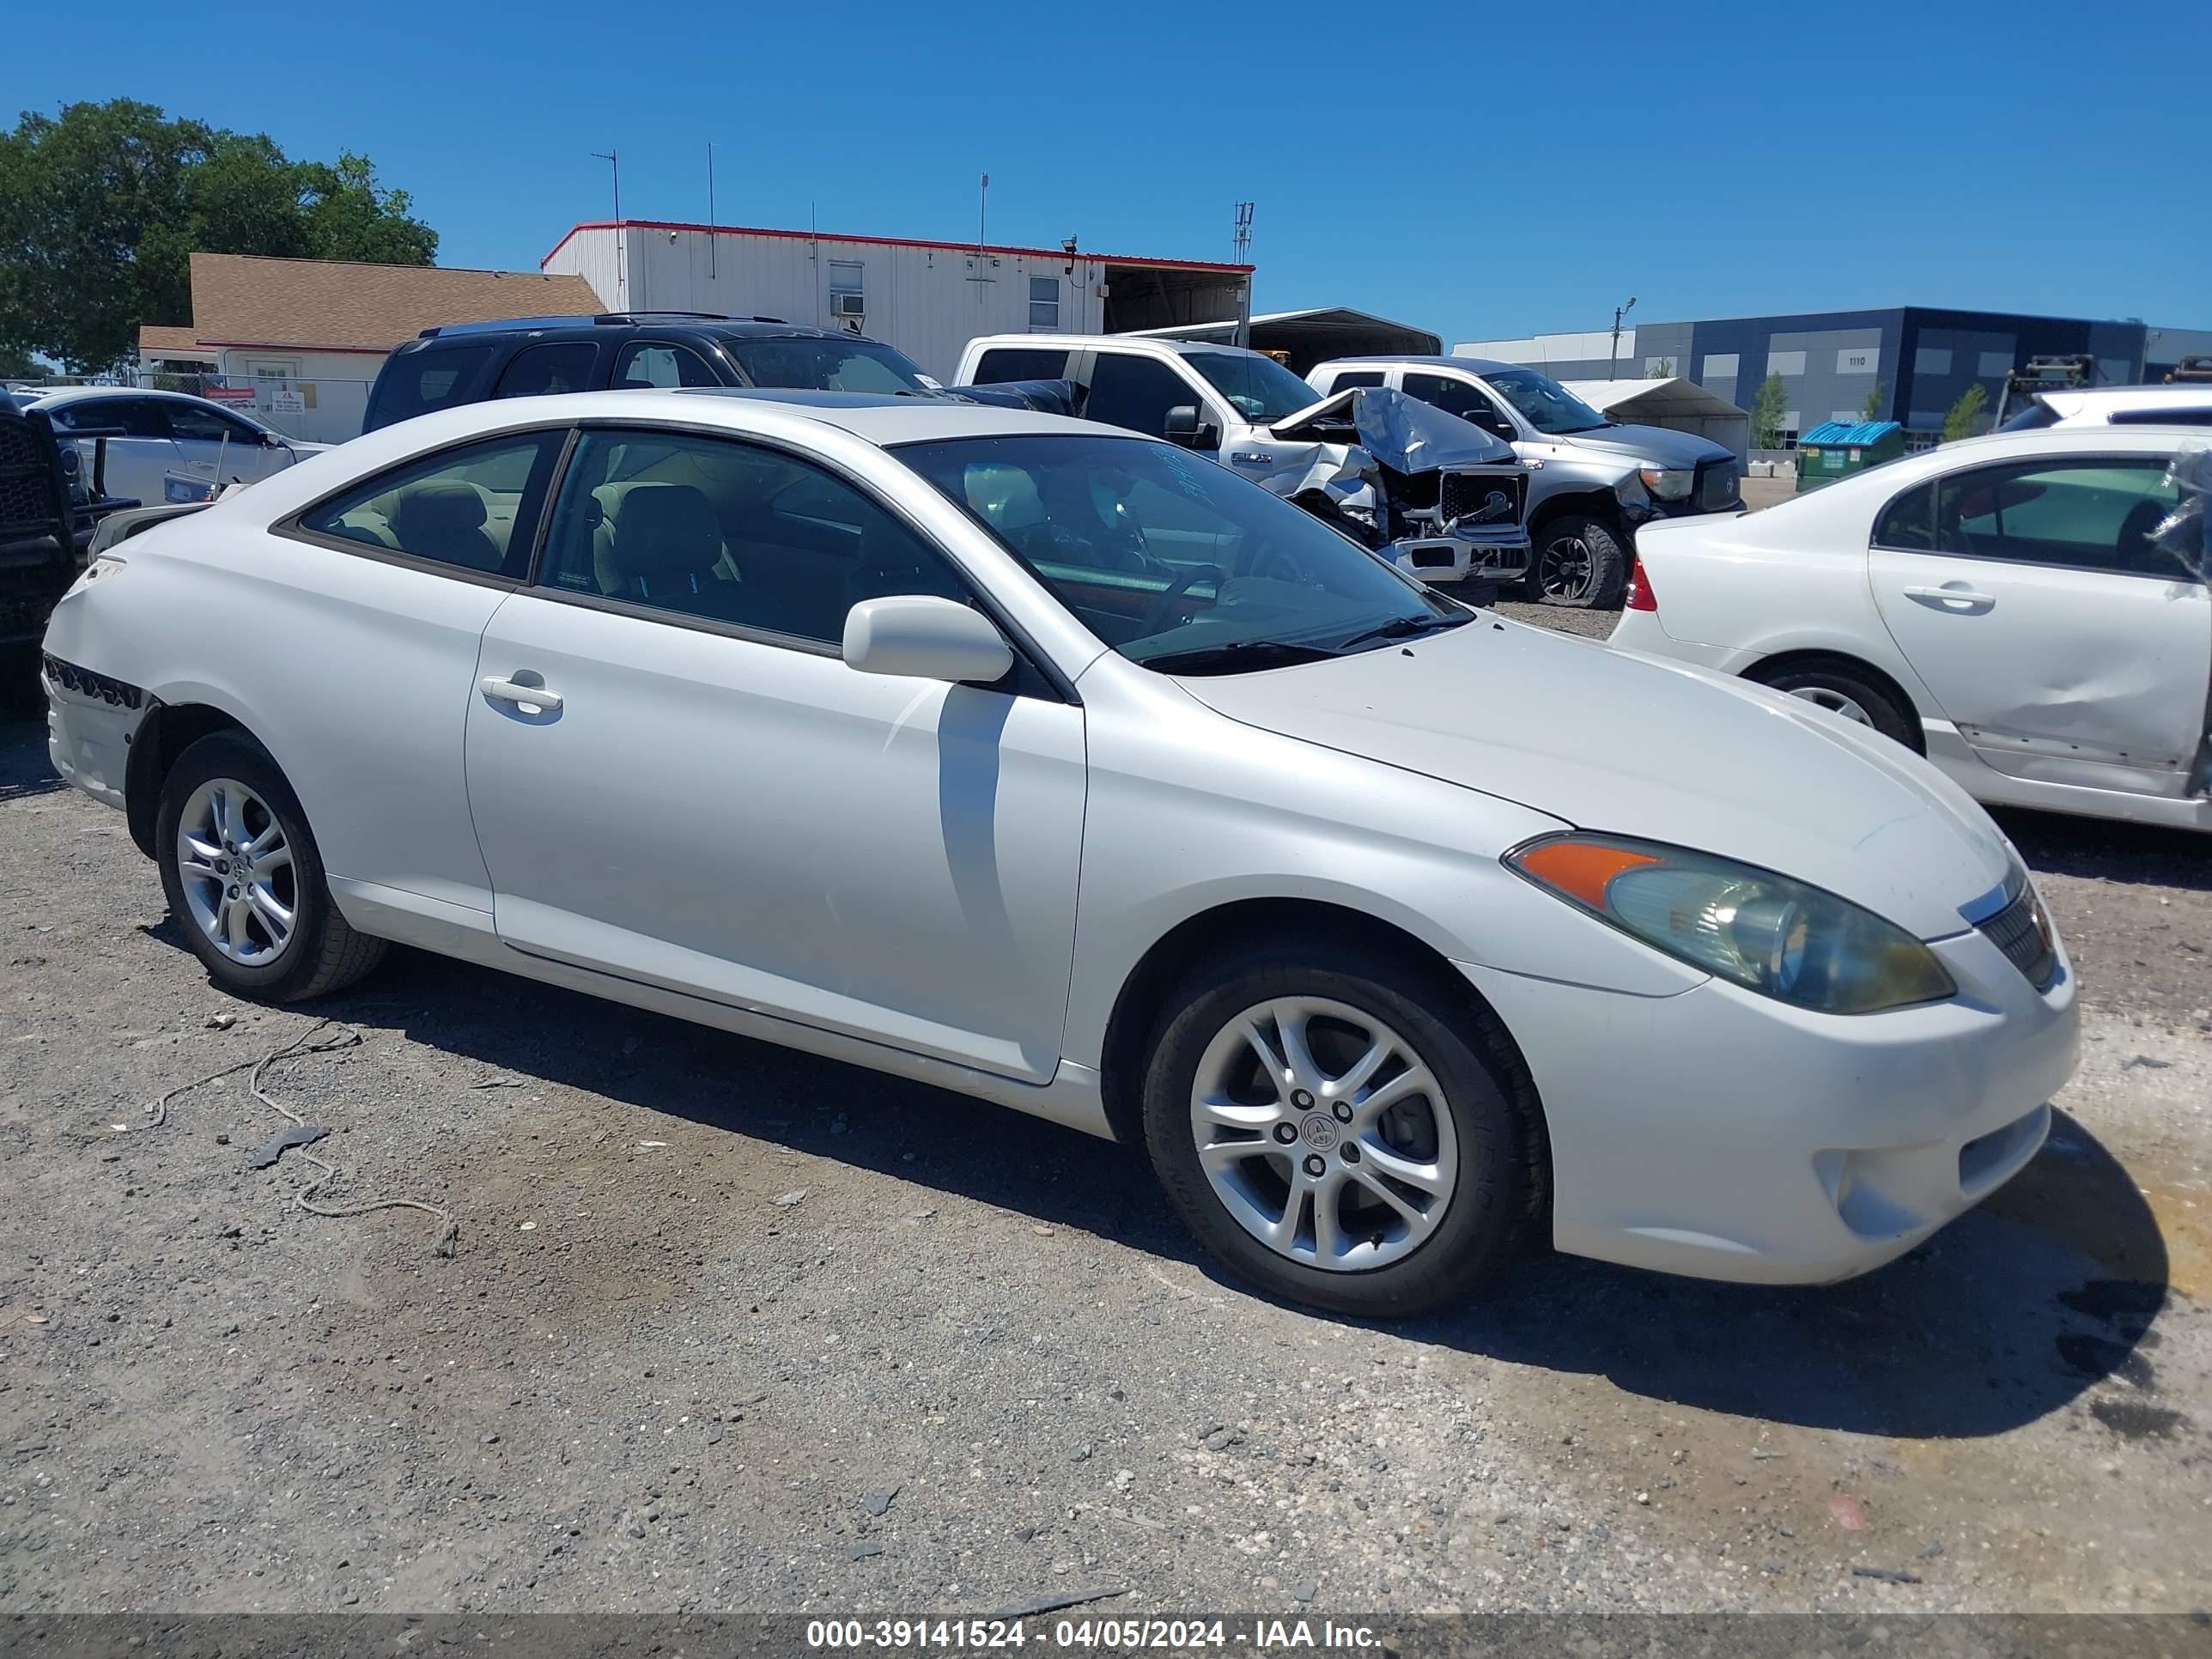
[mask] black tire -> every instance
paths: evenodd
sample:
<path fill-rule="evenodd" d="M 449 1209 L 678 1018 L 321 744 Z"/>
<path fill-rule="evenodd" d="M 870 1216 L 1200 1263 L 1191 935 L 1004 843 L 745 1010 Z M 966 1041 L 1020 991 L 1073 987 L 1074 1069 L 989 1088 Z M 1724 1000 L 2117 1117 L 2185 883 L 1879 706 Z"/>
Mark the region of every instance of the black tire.
<path fill-rule="evenodd" d="M 1568 608 L 1618 609 L 1622 603 L 1629 572 L 1630 555 L 1619 533 L 1601 520 L 1571 513 L 1549 520 L 1534 534 L 1528 580 L 1529 597 L 1536 602 Z"/>
<path fill-rule="evenodd" d="M 193 743 L 179 756 L 163 782 L 155 826 L 155 850 L 170 913 L 189 946 L 222 989 L 254 1000 L 288 1004 L 323 995 L 349 985 L 372 970 L 386 953 L 386 943 L 352 929 L 331 900 L 319 854 L 301 805 L 276 764 L 258 744 L 237 732 L 218 732 Z M 187 900 L 177 850 L 180 821 L 187 803 L 202 785 L 218 778 L 234 780 L 258 796 L 276 817 L 292 854 L 293 930 L 276 957 L 264 965 L 240 963 L 224 955 L 204 929 Z"/>
<path fill-rule="evenodd" d="M 1143 1097 L 1144 1132 L 1153 1169 L 1175 1209 L 1200 1242 L 1236 1273 L 1267 1294 L 1305 1306 L 1359 1317 L 1388 1318 L 1415 1315 L 1462 1298 L 1516 1255 L 1546 1210 L 1547 1162 L 1539 1109 L 1524 1069 L 1495 1018 L 1443 983 L 1377 948 L 1286 939 L 1261 942 L 1199 962 L 1167 1000 L 1152 1039 Z M 1243 1011 L 1282 996 L 1328 999 L 1382 1019 L 1413 1045 L 1442 1085 L 1457 1144 L 1456 1182 L 1443 1216 L 1427 1239 L 1389 1265 L 1363 1271 L 1327 1270 L 1293 1261 L 1262 1243 L 1231 1215 L 1200 1165 L 1191 1123 L 1191 1097 L 1200 1060 L 1217 1033 Z"/>
<path fill-rule="evenodd" d="M 1754 672 L 1747 677 L 1775 690 L 1797 695 L 1826 693 L 1858 706 L 1874 728 L 1917 753 L 1924 753 L 1924 736 L 1918 720 L 1895 694 L 1854 664 L 1840 661 L 1808 661 L 1768 672 Z M 1818 696 L 1808 700 L 1821 702 Z"/>

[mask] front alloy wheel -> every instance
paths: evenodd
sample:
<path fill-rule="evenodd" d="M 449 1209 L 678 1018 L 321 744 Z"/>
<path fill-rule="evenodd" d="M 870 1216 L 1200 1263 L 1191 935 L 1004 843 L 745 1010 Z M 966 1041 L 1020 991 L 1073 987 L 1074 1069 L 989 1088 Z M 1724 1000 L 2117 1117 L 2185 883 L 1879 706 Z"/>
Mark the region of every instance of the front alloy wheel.
<path fill-rule="evenodd" d="M 1409 962 L 1397 945 L 1301 937 L 1261 938 L 1194 959 L 1161 1009 L 1145 1066 L 1141 1107 L 1145 1142 L 1166 1194 L 1191 1231 L 1228 1267 L 1266 1293 L 1361 1318 L 1410 1315 L 1458 1299 L 1502 1265 L 1543 1217 L 1548 1164 L 1540 1109 L 1517 1052 L 1494 1016 L 1446 972 Z"/>
<path fill-rule="evenodd" d="M 1304 1266 L 1340 1273 L 1382 1267 L 1405 1257 L 1429 1238 L 1454 1198 L 1458 1162 L 1456 1137 L 1435 1075 L 1407 1041 L 1385 1023 L 1339 1001 L 1306 997 L 1280 999 L 1239 1012 L 1217 1032 L 1200 1060 L 1191 1095 L 1191 1125 L 1200 1163 L 1216 1197 L 1238 1224 L 1272 1250 Z"/>
<path fill-rule="evenodd" d="M 199 785 L 181 811 L 174 846 L 179 875 L 188 913 L 214 949 L 229 960 L 251 968 L 275 967 L 295 939 L 298 903 L 297 872 L 282 823 L 265 801 L 245 784 L 221 776 Z"/>

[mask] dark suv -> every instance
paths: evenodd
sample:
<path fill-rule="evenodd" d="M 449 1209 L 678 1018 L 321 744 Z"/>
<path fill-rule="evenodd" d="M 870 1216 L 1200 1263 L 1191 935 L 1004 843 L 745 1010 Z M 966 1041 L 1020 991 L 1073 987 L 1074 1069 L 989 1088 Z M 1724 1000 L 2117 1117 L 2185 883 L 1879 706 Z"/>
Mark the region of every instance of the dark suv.
<path fill-rule="evenodd" d="M 841 391 L 933 398 L 948 394 L 894 347 L 864 337 L 759 317 L 734 318 L 690 312 L 644 312 L 503 320 L 432 328 L 397 349 L 385 362 L 370 394 L 363 430 L 372 430 L 433 410 L 500 398 L 606 389 L 735 386 Z"/>

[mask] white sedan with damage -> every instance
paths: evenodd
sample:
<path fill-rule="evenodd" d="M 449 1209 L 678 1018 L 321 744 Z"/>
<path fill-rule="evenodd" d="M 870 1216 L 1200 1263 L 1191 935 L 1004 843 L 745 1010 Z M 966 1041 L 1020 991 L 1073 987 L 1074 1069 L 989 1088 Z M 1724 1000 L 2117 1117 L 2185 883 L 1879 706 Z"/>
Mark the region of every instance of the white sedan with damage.
<path fill-rule="evenodd" d="M 1275 1294 L 1359 1315 L 1400 1315 L 1463 1295 L 1532 1234 L 1585 1255 L 1741 1281 L 1825 1282 L 1897 1256 L 2007 1180 L 2037 1152 L 2076 1052 L 2075 979 L 2017 856 L 1978 805 L 1917 757 L 1794 700 L 1510 623 L 1431 593 L 1294 506 L 1176 447 L 1038 413 L 848 396 L 649 392 L 485 403 L 392 426 L 104 551 L 58 609 L 45 645 L 54 763 L 76 785 L 125 811 L 191 949 L 221 987 L 286 1002 L 338 990 L 397 941 L 959 1091 L 1146 1149 L 1170 1202 L 1231 1269 Z"/>
<path fill-rule="evenodd" d="M 2205 493 L 2212 487 L 2212 453 L 2201 429 L 2118 425 L 2027 430 L 1960 442 L 1887 464 L 1743 518 L 1656 522 L 1638 531 L 1638 567 L 1612 645 L 1786 690 L 1922 754 L 1980 801 L 2212 831 L 2212 612 Z"/>

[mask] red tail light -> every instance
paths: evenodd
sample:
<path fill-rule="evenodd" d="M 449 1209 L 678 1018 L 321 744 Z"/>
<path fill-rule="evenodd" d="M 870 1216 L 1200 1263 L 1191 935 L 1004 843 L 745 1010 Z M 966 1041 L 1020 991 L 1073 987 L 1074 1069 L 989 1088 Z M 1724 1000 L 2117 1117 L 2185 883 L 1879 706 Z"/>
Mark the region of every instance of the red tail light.
<path fill-rule="evenodd" d="M 1626 610 L 1655 613 L 1659 607 L 1645 568 L 1639 560 L 1632 567 L 1624 603 Z"/>

